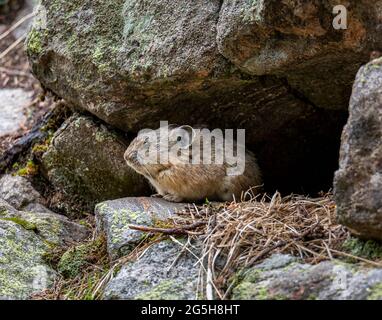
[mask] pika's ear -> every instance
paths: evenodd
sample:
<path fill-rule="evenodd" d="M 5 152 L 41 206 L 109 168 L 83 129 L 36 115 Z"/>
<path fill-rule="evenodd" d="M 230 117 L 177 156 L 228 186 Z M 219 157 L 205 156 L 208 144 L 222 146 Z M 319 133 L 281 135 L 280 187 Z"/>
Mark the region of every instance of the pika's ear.
<path fill-rule="evenodd" d="M 177 129 L 172 130 L 172 137 L 173 141 L 177 141 L 182 146 L 180 147 L 185 149 L 187 148 L 192 144 L 194 140 L 196 135 L 195 131 L 191 126 L 187 125 L 182 125 L 182 126 L 175 128 Z"/>

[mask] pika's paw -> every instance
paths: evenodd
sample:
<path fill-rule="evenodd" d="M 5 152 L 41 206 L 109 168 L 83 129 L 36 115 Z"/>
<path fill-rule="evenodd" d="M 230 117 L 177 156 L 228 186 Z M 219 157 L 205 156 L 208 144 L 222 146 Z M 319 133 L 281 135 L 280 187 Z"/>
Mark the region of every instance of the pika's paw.
<path fill-rule="evenodd" d="M 175 195 L 167 194 L 163 196 L 163 199 L 170 202 L 176 202 L 178 203 L 183 201 L 183 198 L 180 197 Z"/>
<path fill-rule="evenodd" d="M 158 193 L 154 194 L 153 194 L 149 197 L 156 198 L 163 198 L 163 195 L 162 195 Z"/>

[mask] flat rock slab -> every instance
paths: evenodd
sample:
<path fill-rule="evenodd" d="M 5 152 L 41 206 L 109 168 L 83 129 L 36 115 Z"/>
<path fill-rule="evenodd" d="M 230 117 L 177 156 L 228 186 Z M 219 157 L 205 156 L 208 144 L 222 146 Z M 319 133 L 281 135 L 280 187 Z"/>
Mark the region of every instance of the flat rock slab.
<path fill-rule="evenodd" d="M 133 299 L 144 300 L 194 300 L 197 296 L 198 265 L 195 265 L 197 261 L 195 257 L 186 251 L 178 260 L 177 258 L 182 249 L 181 245 L 171 242 L 165 241 L 152 246 L 139 260 L 122 267 L 114 279 L 110 281 L 105 290 L 103 299 L 110 300 L 129 300 Z"/>
<path fill-rule="evenodd" d="M 31 92 L 26 92 L 21 89 L 2 89 L 0 92 L 0 110 L 1 118 L 0 125 L 0 137 L 2 137 L 13 133 L 19 130 L 21 125 L 26 119 L 26 118 L 23 112 L 25 107 L 31 102 L 32 94 Z"/>
<path fill-rule="evenodd" d="M 188 204 L 171 203 L 162 199 L 142 197 L 140 198 L 131 197 L 116 200 L 103 202 L 97 205 L 95 209 L 95 213 L 97 222 L 97 230 L 106 234 L 107 238 L 108 251 L 111 258 L 116 259 L 126 254 L 138 243 L 142 240 L 144 233 L 135 230 L 131 230 L 128 226 L 130 224 L 149 226 L 153 226 L 159 221 L 166 221 L 176 212 L 184 209 Z"/>
<path fill-rule="evenodd" d="M 382 269 L 360 267 L 359 265 L 345 263 L 337 261 L 330 261 L 322 262 L 316 265 L 306 264 L 299 262 L 297 258 L 287 255 L 275 254 L 264 262 L 252 268 L 245 273 L 243 279 L 240 284 L 233 289 L 233 294 L 232 298 L 236 300 L 367 300 L 382 300 Z"/>

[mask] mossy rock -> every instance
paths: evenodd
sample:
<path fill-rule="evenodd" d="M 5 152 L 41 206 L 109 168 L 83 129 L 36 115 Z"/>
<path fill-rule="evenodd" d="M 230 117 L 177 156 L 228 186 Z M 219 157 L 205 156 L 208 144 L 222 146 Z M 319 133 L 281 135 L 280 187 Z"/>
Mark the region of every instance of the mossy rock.
<path fill-rule="evenodd" d="M 42 157 L 42 167 L 49 180 L 56 189 L 80 199 L 90 207 L 101 201 L 119 198 L 129 195 L 145 195 L 150 190 L 144 178 L 136 173 L 127 166 L 124 160 L 123 155 L 128 145 L 128 141 L 120 134 L 95 121 L 91 117 L 75 115 L 69 118 L 55 134 L 47 150 Z"/>
<path fill-rule="evenodd" d="M 103 295 L 103 299 L 131 299 L 148 300 L 152 299 L 159 300 L 192 300 L 197 299 L 197 284 L 199 268 L 196 264 L 196 258 L 187 252 L 178 257 L 181 247 L 170 240 L 152 245 L 140 259 L 124 265 L 121 269 L 108 284 Z M 195 254 L 200 254 L 200 243 L 195 242 L 192 248 Z M 178 262 L 173 264 L 175 258 Z"/>
<path fill-rule="evenodd" d="M 55 277 L 55 272 L 43 261 L 43 256 L 49 247 L 42 238 L 37 235 L 33 230 L 29 230 L 30 225 L 18 219 L 11 219 L 7 220 L 2 218 L 0 221 L 0 299 L 28 299 L 33 295 L 41 292 L 47 289 L 52 284 Z"/>
<path fill-rule="evenodd" d="M 57 270 L 66 278 L 74 278 L 80 275 L 85 271 L 87 267 L 93 263 L 99 263 L 101 259 L 105 259 L 107 255 L 105 239 L 102 236 L 88 243 L 79 245 L 71 248 L 63 254 L 57 266 Z"/>

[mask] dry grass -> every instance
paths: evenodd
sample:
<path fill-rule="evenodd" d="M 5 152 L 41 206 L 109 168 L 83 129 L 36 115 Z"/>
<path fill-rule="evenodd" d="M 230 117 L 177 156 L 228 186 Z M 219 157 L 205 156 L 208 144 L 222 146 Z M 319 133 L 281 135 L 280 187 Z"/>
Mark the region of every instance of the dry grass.
<path fill-rule="evenodd" d="M 356 257 L 342 251 L 342 245 L 349 236 L 349 232 L 335 221 L 335 204 L 330 194 L 314 199 L 293 195 L 283 198 L 277 193 L 272 197 L 264 196 L 260 199 L 253 198 L 249 201 L 243 202 L 234 202 L 229 204 L 216 206 L 210 204 L 199 208 L 195 207 L 186 214 L 182 212 L 175 222 L 179 224 L 191 224 L 202 219 L 208 222 L 205 230 L 198 230 L 204 232 L 202 254 L 199 261 L 201 266 L 199 290 L 209 299 L 226 299 L 229 295 L 234 282 L 233 277 L 237 271 L 250 267 L 260 262 L 275 252 L 290 254 L 298 256 L 307 263 L 315 264 L 327 260 L 343 256 L 376 265 L 380 265 L 372 261 Z"/>

